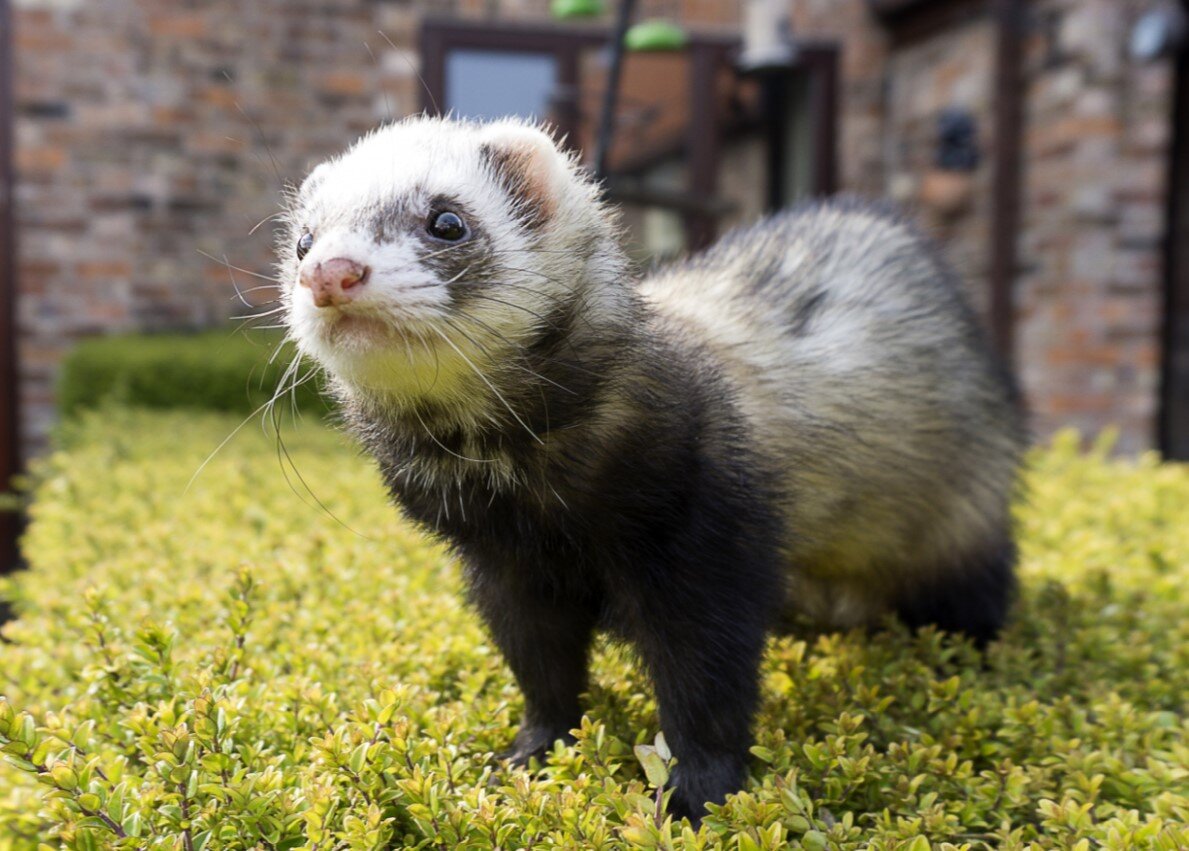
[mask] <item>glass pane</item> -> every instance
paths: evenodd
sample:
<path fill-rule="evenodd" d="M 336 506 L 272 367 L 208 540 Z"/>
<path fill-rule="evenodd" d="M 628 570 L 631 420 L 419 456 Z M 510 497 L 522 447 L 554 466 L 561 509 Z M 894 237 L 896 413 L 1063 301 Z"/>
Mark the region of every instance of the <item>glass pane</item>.
<path fill-rule="evenodd" d="M 459 117 L 484 120 L 513 115 L 535 120 L 549 119 L 551 101 L 555 88 L 556 62 L 552 55 L 462 49 L 450 51 L 446 63 L 446 107 Z"/>

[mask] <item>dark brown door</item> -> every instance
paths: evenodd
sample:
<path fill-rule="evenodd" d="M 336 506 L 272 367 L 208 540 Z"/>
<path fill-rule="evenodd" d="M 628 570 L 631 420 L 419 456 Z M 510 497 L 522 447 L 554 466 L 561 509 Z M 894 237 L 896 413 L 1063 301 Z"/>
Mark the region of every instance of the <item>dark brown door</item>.
<path fill-rule="evenodd" d="M 1166 457 L 1189 461 L 1189 45 L 1183 45 L 1177 60 L 1177 75 L 1174 113 L 1174 140 L 1171 153 L 1168 258 L 1166 268 L 1166 314 L 1160 438 L 1161 447 Z"/>

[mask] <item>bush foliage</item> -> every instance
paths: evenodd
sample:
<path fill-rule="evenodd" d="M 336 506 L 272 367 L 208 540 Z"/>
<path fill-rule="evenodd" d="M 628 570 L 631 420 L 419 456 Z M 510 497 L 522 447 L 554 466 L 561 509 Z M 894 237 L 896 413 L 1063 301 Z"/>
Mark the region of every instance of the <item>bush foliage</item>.
<path fill-rule="evenodd" d="M 60 451 L 41 465 L 26 547 L 33 567 L 2 587 L 20 614 L 3 629 L 0 717 L 0 849 L 483 848 L 903 848 L 1189 848 L 1189 749 L 1185 713 L 1189 684 L 1189 471 L 1146 457 L 1133 464 L 1080 455 L 1071 436 L 1035 456 L 1028 503 L 1020 508 L 1023 589 L 1013 626 L 982 663 L 971 648 L 928 631 L 779 636 L 770 640 L 749 787 L 710 815 L 697 833 L 664 815 L 664 748 L 632 750 L 653 740 L 659 723 L 647 682 L 623 649 L 605 644 L 596 652 L 588 715 L 572 748 L 558 748 L 542 772 L 507 769 L 493 754 L 507 745 L 522 704 L 509 673 L 460 599 L 457 571 L 443 551 L 397 520 L 370 465 L 330 429 L 304 425 L 285 441 L 294 469 L 280 469 L 272 439 L 247 428 L 186 489 L 189 478 L 236 421 L 205 414 L 128 412 L 107 408 L 68 427 Z"/>
<path fill-rule="evenodd" d="M 305 374 L 305 369 L 284 377 L 295 353 L 291 344 L 283 344 L 279 332 L 220 330 L 191 333 L 110 336 L 85 339 L 74 348 L 64 362 L 57 389 L 60 410 L 66 415 L 112 402 L 155 409 L 178 408 L 248 413 L 267 402 L 280 385 Z M 292 400 L 302 411 L 325 412 L 328 407 L 319 394 L 316 378 L 298 386 Z"/>

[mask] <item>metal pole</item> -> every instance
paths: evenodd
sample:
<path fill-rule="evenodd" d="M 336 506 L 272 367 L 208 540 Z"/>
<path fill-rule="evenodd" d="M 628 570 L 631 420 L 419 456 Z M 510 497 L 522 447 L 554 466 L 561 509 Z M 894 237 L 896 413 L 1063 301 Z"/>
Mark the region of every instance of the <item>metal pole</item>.
<path fill-rule="evenodd" d="M 607 162 L 614 133 L 615 113 L 623 61 L 624 41 L 635 6 L 635 0 L 621 0 L 618 8 L 611 50 L 610 64 L 606 88 L 604 93 L 595 152 L 595 174 L 598 179 L 604 179 L 607 175 Z"/>
<path fill-rule="evenodd" d="M 1000 355 L 1007 363 L 1013 361 L 1015 328 L 1013 294 L 1017 270 L 1021 193 L 1021 166 L 1024 124 L 1022 61 L 1025 13 L 1024 0 L 994 0 L 992 8 L 997 29 L 995 84 L 995 149 L 990 274 L 990 326 Z"/>

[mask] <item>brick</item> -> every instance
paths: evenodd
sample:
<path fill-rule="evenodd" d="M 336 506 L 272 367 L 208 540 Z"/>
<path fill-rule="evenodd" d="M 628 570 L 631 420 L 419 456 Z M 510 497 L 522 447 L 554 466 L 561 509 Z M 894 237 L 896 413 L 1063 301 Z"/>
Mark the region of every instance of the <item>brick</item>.
<path fill-rule="evenodd" d="M 333 94 L 347 96 L 356 96 L 364 94 L 368 88 L 368 78 L 364 73 L 340 72 L 328 73 L 321 77 L 319 85 L 322 91 Z"/>
<path fill-rule="evenodd" d="M 198 39 L 206 35 L 208 31 L 207 17 L 199 13 L 187 13 L 179 11 L 175 8 L 165 13 L 160 13 L 150 16 L 148 24 L 149 33 L 154 38 Z"/>
<path fill-rule="evenodd" d="M 16 170 L 21 173 L 31 173 L 52 172 L 62 168 L 66 164 L 68 156 L 66 150 L 60 147 L 22 147 L 17 150 L 15 165 Z"/>
<path fill-rule="evenodd" d="M 131 262 L 114 260 L 115 261 L 99 261 L 83 262 L 76 265 L 75 270 L 77 275 L 82 279 L 127 278 L 132 274 L 133 268 Z"/>

